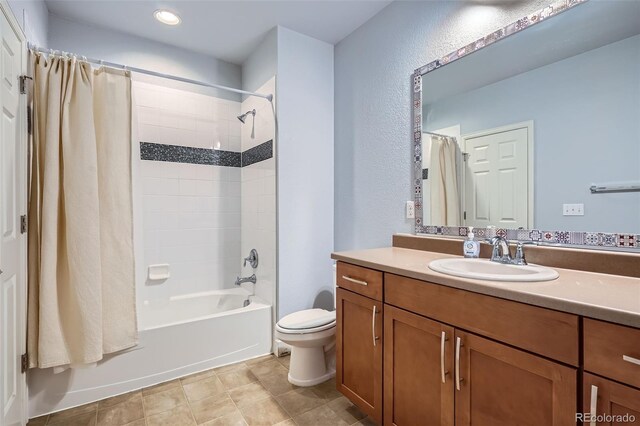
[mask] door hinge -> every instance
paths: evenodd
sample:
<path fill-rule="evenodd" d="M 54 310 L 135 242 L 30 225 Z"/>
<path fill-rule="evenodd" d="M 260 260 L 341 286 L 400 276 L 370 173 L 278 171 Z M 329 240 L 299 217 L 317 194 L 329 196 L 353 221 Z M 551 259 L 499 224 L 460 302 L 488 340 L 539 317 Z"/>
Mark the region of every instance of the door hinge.
<path fill-rule="evenodd" d="M 467 217 L 467 213 L 465 210 L 463 213 L 463 218 L 465 221 Z"/>
<path fill-rule="evenodd" d="M 19 76 L 19 90 L 21 94 L 26 94 L 26 81 L 27 79 L 32 80 L 32 77 L 26 75 L 23 75 Z"/>
<path fill-rule="evenodd" d="M 20 218 L 20 226 L 21 234 L 23 234 L 27 232 L 27 216 L 25 215 L 21 215 Z"/>
<path fill-rule="evenodd" d="M 470 155 L 469 153 L 465 152 L 462 153 L 463 159 L 464 160 L 462 161 L 467 162 Z"/>
<path fill-rule="evenodd" d="M 21 356 L 21 373 L 24 374 L 28 369 L 28 354 L 26 353 Z"/>

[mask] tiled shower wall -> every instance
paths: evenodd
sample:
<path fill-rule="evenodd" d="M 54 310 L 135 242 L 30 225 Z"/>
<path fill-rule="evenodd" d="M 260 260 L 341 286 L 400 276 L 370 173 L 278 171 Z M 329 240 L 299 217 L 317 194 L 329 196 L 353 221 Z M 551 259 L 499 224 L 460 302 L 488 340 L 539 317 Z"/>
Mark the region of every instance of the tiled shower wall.
<path fill-rule="evenodd" d="M 226 167 L 207 164 L 193 164 L 169 161 L 138 160 L 140 181 L 138 193 L 142 199 L 136 206 L 142 210 L 144 252 L 142 261 L 145 272 L 151 264 L 169 264 L 171 277 L 162 283 L 145 280 L 137 285 L 139 302 L 190 293 L 231 288 L 239 271 L 238 261 L 241 253 L 241 169 L 237 167 Z M 236 117 L 240 112 L 240 102 L 232 101 L 162 86 L 161 79 L 158 85 L 134 81 L 134 98 L 138 128 L 138 140 L 148 143 L 241 152 L 240 123 Z"/>
<path fill-rule="evenodd" d="M 249 266 L 242 268 L 243 276 L 250 275 L 253 271 L 257 277 L 257 283 L 255 287 L 256 295 L 267 301 L 273 306 L 275 302 L 276 281 L 276 171 L 275 154 L 276 150 L 274 114 L 270 103 L 262 98 L 250 97 L 242 102 L 241 112 L 256 109 L 255 124 L 255 138 L 251 140 L 251 118 L 247 119 L 246 124 L 241 127 L 241 147 L 244 154 L 256 146 L 266 150 L 271 140 L 272 156 L 262 154 L 262 158 L 267 158 L 252 164 L 243 166 L 241 174 L 241 208 L 242 212 L 241 229 L 241 245 L 242 257 L 247 256 L 253 247 L 259 252 L 259 266 L 254 272 Z M 274 76 L 256 91 L 260 93 L 276 93 Z"/>

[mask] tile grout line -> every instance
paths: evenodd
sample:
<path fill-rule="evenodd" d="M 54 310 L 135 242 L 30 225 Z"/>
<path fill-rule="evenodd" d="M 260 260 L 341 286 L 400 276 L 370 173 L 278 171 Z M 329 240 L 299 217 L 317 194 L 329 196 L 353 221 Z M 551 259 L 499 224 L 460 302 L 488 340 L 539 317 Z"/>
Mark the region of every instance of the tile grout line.
<path fill-rule="evenodd" d="M 293 421 L 293 416 L 282 406 L 278 400 L 276 395 L 265 387 L 260 378 L 257 378 L 257 379 L 261 386 L 262 386 L 269 392 L 270 396 L 276 403 L 289 417 L 292 421 L 293 422 L 295 423 L 294 419 Z M 289 419 L 286 419 L 281 422 L 283 422 Z"/>
<path fill-rule="evenodd" d="M 143 387 L 140 391 L 141 401 L 143 413 L 143 418 L 145 426 L 148 426 L 147 419 L 146 410 L 144 400 Z"/>
<path fill-rule="evenodd" d="M 198 424 L 192 409 L 188 398 L 184 389 L 184 387 L 181 378 L 178 378 L 178 382 L 183 395 L 185 399 L 186 404 L 192 419 L 195 425 L 197 425 Z"/>
<path fill-rule="evenodd" d="M 236 408 L 236 410 L 240 413 L 241 417 L 246 425 L 248 425 L 249 424 L 247 420 L 244 416 L 244 415 L 236 403 L 231 396 L 229 391 L 232 389 L 225 389 L 225 392 Z M 243 360 L 242 365 L 251 371 L 244 361 Z M 219 380 L 218 372 L 217 374 L 214 370 L 214 373 Z"/>

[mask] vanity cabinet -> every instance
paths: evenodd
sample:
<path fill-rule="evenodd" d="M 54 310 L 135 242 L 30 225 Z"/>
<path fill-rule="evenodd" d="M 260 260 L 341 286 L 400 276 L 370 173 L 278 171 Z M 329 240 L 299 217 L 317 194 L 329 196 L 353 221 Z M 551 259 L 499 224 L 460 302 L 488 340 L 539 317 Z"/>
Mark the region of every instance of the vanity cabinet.
<path fill-rule="evenodd" d="M 420 420 L 425 424 L 446 425 L 574 425 L 575 421 L 577 370 L 546 359 L 449 326 L 386 304 L 384 308 L 385 322 L 384 339 L 384 425 L 415 425 Z"/>
<path fill-rule="evenodd" d="M 588 371 L 635 387 L 640 388 L 640 330 L 633 328 L 592 319 L 585 318 L 583 324 L 584 368 Z"/>
<path fill-rule="evenodd" d="M 577 406 L 577 370 L 546 359 L 467 332 L 455 330 L 455 353 L 456 373 L 452 379 L 455 384 L 455 425 L 505 426 L 518 425 L 522 426 L 531 425 L 575 425 L 575 414 Z"/>
<path fill-rule="evenodd" d="M 582 413 L 586 414 L 595 413 L 600 416 L 602 421 L 591 422 L 586 418 L 584 425 L 610 426 L 615 425 L 633 425 L 640 426 L 640 390 L 588 373 L 584 373 L 583 382 L 583 402 Z M 622 416 L 619 418 L 612 418 L 607 416 Z M 630 421 L 633 415 L 634 420 Z"/>
<path fill-rule="evenodd" d="M 537 425 L 576 425 L 575 416 L 578 409 L 578 368 L 580 364 L 579 316 L 483 295 L 345 263 L 338 261 L 336 372 L 337 389 L 374 420 L 385 425 Z"/>
<path fill-rule="evenodd" d="M 377 422 L 382 423 L 382 377 L 383 343 L 382 333 L 383 323 L 383 315 L 381 302 L 341 288 L 336 288 L 336 313 L 337 319 L 336 342 L 336 379 L 337 389 L 354 403 L 365 413 Z"/>
<path fill-rule="evenodd" d="M 384 311 L 384 425 L 415 425 L 417 419 L 424 419 L 423 424 L 435 424 L 449 426 L 454 424 L 454 393 L 453 376 L 454 360 L 453 356 L 454 328 L 392 306 L 386 304 Z"/>
<path fill-rule="evenodd" d="M 634 416 L 634 421 L 624 417 L 620 422 L 615 422 L 615 417 L 594 423 L 585 422 L 586 425 L 608 425 L 629 424 L 640 425 L 640 377 L 640 330 L 629 327 L 586 318 L 583 321 L 584 374 L 583 379 L 583 413 L 595 413 L 599 416 Z"/>

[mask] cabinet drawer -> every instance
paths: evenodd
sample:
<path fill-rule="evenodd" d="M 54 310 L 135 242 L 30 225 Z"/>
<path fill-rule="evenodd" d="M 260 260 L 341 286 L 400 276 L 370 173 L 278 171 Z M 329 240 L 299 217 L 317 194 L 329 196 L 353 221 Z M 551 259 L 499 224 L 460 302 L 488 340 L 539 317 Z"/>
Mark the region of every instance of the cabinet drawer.
<path fill-rule="evenodd" d="M 585 370 L 640 388 L 640 330 L 625 326 L 617 325 L 601 321 L 584 318 L 584 360 Z"/>
<path fill-rule="evenodd" d="M 579 320 L 578 316 L 484 295 L 390 274 L 385 274 L 385 303 L 390 304 L 492 339 L 575 366 L 579 366 Z"/>
<path fill-rule="evenodd" d="M 342 262 L 337 262 L 337 285 L 340 287 L 382 302 L 383 291 L 382 288 L 383 276 L 382 272 Z"/>

